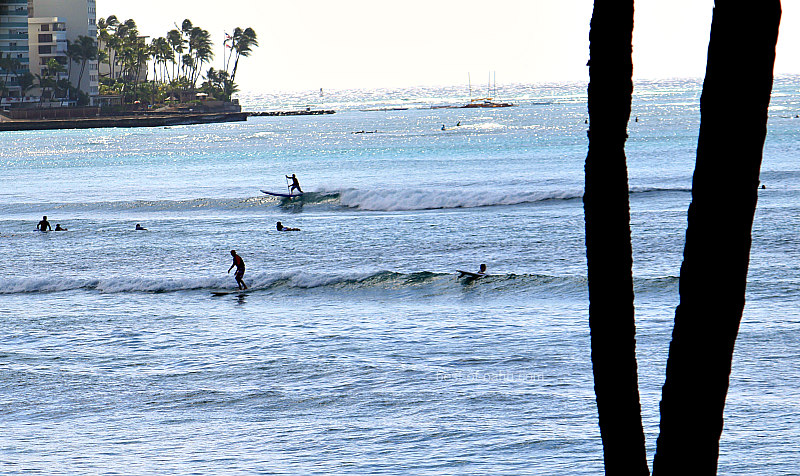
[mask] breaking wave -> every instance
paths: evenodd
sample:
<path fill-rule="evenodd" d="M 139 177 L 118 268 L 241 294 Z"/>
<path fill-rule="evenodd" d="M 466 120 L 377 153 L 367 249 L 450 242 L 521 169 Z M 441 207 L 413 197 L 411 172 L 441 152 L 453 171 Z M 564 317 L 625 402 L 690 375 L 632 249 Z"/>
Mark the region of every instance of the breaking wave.
<path fill-rule="evenodd" d="M 586 292 L 586 278 L 582 276 L 555 276 L 535 274 L 505 274 L 489 275 L 478 280 L 460 279 L 453 273 L 423 271 L 411 273 L 403 273 L 391 271 L 331 274 L 305 272 L 254 273 L 245 277 L 251 292 L 282 292 L 315 290 L 324 292 L 385 291 L 402 293 L 419 291 L 426 295 L 446 294 L 462 290 L 465 286 L 488 293 L 521 292 L 534 292 L 543 296 L 554 295 L 583 297 Z M 179 278 L 117 276 L 105 278 L 81 278 L 59 277 L 31 278 L 0 278 L 0 294 L 49 293 L 82 290 L 104 293 L 164 293 L 190 291 L 225 291 L 235 290 L 233 279 L 229 275 Z M 677 290 L 677 277 L 636 279 L 637 292 Z"/>

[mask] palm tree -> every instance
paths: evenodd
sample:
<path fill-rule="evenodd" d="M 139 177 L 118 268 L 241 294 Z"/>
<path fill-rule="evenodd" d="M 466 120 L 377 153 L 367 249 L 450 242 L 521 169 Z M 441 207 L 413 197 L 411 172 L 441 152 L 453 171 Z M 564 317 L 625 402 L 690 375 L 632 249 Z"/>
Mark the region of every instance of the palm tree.
<path fill-rule="evenodd" d="M 189 39 L 189 51 L 192 56 L 191 67 L 191 74 L 189 78 L 190 85 L 194 86 L 199 78 L 203 65 L 213 59 L 212 43 L 210 35 L 208 31 L 197 27 L 193 27 L 190 32 Z"/>
<path fill-rule="evenodd" d="M 735 342 L 744 307 L 752 228 L 773 77 L 776 44 L 781 13 L 780 0 L 766 0 L 758 3 L 717 1 L 713 14 L 706 72 L 701 100 L 701 121 L 683 261 L 680 274 L 680 303 L 677 309 L 661 402 L 661 423 L 653 469 L 654 476 L 679 474 L 716 475 L 725 406 Z"/>
<path fill-rule="evenodd" d="M 252 51 L 253 48 L 258 46 L 257 36 L 255 30 L 249 27 L 243 30 L 239 27 L 236 27 L 231 39 L 231 54 L 236 53 L 233 69 L 230 74 L 232 83 L 235 79 L 240 56 L 248 57 Z"/>
<path fill-rule="evenodd" d="M 0 53 L 0 69 L 4 70 L 5 77 L 3 81 L 4 86 L 8 84 L 10 75 L 13 71 L 16 75 L 17 70 L 18 71 L 22 68 L 22 64 L 17 58 L 13 58 L 10 53 L 4 57 Z M 4 93 L 8 91 L 8 87 L 3 87 Z"/>
<path fill-rule="evenodd" d="M 590 81 L 588 89 L 589 131 L 589 148 L 585 166 L 585 188 L 584 199 L 589 295 L 590 299 L 589 318 L 594 379 L 606 474 L 635 475 L 649 475 L 638 387 L 636 357 L 631 235 L 625 146 L 632 99 L 632 58 L 633 0 L 595 0 L 590 33 Z"/>
<path fill-rule="evenodd" d="M 103 18 L 97 19 L 98 37 L 105 46 L 106 50 L 105 58 L 109 67 L 109 74 L 113 80 L 112 65 L 112 61 L 116 59 L 112 55 L 113 48 L 112 41 L 113 35 L 116 31 L 117 26 L 119 25 L 119 21 L 115 15 L 111 15 L 104 19 Z"/>
<path fill-rule="evenodd" d="M 173 70 L 171 76 L 173 80 L 177 78 L 176 68 L 177 64 L 177 59 L 182 57 L 184 50 L 185 41 L 180 30 L 174 29 L 168 32 L 166 38 L 173 52 L 171 59 L 173 66 Z"/>
<path fill-rule="evenodd" d="M 35 82 L 35 76 L 28 71 L 27 71 L 19 75 L 17 80 L 19 85 L 21 89 L 21 96 L 25 96 L 28 90 L 29 90 L 34 86 Z"/>
<path fill-rule="evenodd" d="M 94 39 L 90 37 L 80 35 L 82 36 L 78 36 L 78 40 L 77 44 L 79 53 L 77 57 L 81 64 L 81 67 L 78 79 L 77 87 L 81 88 L 82 77 L 84 73 L 86 64 L 89 61 L 95 61 L 98 57 L 98 50 L 97 45 Z"/>

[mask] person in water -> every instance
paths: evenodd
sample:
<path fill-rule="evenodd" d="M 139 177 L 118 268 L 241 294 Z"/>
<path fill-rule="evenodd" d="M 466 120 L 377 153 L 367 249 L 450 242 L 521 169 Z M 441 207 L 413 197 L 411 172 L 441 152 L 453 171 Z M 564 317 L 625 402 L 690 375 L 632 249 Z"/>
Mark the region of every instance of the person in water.
<path fill-rule="evenodd" d="M 55 230 L 53 231 L 69 231 L 65 228 L 62 228 L 60 224 L 56 224 Z"/>
<path fill-rule="evenodd" d="M 481 264 L 479 268 L 479 272 L 476 274 L 483 276 L 485 276 L 487 267 L 486 264 Z"/>
<path fill-rule="evenodd" d="M 300 231 L 300 229 L 299 228 L 295 228 L 287 227 L 283 226 L 281 222 L 279 220 L 276 224 L 277 231 Z"/>
<path fill-rule="evenodd" d="M 141 226 L 141 225 L 137 223 L 135 227 L 135 230 L 139 230 L 146 231 L 148 230 L 146 228 Z"/>
<path fill-rule="evenodd" d="M 235 278 L 238 286 L 240 290 L 246 290 L 247 287 L 242 278 L 245 272 L 245 265 L 242 258 L 238 255 L 235 250 L 231 250 L 230 252 L 233 258 L 233 263 L 228 271 L 229 274 L 234 265 L 237 269 L 235 273 Z"/>
<path fill-rule="evenodd" d="M 47 221 L 47 216 L 43 216 L 43 219 L 37 224 L 36 229 L 43 232 L 45 231 L 52 230 L 52 229 L 48 220 Z"/>
<path fill-rule="evenodd" d="M 304 193 L 301 189 L 299 183 L 299 182 L 295 174 L 292 174 L 292 176 L 286 176 L 287 179 L 291 179 L 292 180 L 292 184 L 291 184 L 289 193 L 291 194 L 295 189 L 300 193 Z"/>

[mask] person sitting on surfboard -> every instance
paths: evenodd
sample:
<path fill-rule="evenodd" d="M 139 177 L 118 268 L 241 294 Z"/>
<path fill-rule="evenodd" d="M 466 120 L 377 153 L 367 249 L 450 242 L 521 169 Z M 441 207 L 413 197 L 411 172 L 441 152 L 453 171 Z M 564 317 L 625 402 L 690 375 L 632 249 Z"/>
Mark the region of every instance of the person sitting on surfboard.
<path fill-rule="evenodd" d="M 298 228 L 284 227 L 280 221 L 278 221 L 276 225 L 277 231 L 300 231 L 300 229 Z"/>
<path fill-rule="evenodd" d="M 43 216 L 43 218 L 37 225 L 36 229 L 43 232 L 47 231 L 52 229 L 48 220 L 47 221 L 47 216 Z"/>
<path fill-rule="evenodd" d="M 56 224 L 55 230 L 53 231 L 68 231 L 67 228 L 62 228 L 60 224 Z"/>
<path fill-rule="evenodd" d="M 235 278 L 238 286 L 240 290 L 246 290 L 247 288 L 246 284 L 242 280 L 245 270 L 245 265 L 241 257 L 237 254 L 235 250 L 231 250 L 230 252 L 233 257 L 233 263 L 229 269 L 228 274 L 235 265 L 236 267 Z"/>
<path fill-rule="evenodd" d="M 141 226 L 141 225 L 137 223 L 135 227 L 135 230 L 140 231 L 147 231 L 147 229 L 146 228 Z"/>
<path fill-rule="evenodd" d="M 293 190 L 297 189 L 296 190 L 300 193 L 304 193 L 301 189 L 299 183 L 299 182 L 295 174 L 292 174 L 292 176 L 286 176 L 287 179 L 291 179 L 292 181 L 289 192 L 291 194 Z"/>

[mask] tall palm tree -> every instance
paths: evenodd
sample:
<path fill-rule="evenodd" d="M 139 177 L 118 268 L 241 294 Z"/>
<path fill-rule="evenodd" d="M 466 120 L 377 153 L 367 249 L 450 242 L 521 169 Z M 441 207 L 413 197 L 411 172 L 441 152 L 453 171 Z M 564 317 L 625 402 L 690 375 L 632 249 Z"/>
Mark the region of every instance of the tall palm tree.
<path fill-rule="evenodd" d="M 112 53 L 113 51 L 112 39 L 120 22 L 115 15 L 111 15 L 106 18 L 97 19 L 98 37 L 105 47 L 106 51 L 105 59 L 106 59 L 109 69 L 109 74 L 113 80 L 112 65 L 112 61 L 115 59 Z"/>
<path fill-rule="evenodd" d="M 589 321 L 591 332 L 591 352 L 600 429 L 603 445 L 606 474 L 649 475 L 641 415 L 635 352 L 635 332 L 631 234 L 625 146 L 632 99 L 632 60 L 633 0 L 595 0 L 590 32 L 590 82 L 588 87 L 589 147 L 585 165 L 585 189 L 584 198 L 589 296 Z"/>
<path fill-rule="evenodd" d="M 765 0 L 756 4 L 742 1 L 716 1 L 712 20 L 706 73 L 701 100 L 701 121 L 683 261 L 680 274 L 680 303 L 677 309 L 661 402 L 661 422 L 653 469 L 653 475 L 716 475 L 723 416 L 736 338 L 744 307 L 752 228 L 773 78 L 775 51 L 781 14 L 780 0 Z"/>
<path fill-rule="evenodd" d="M 176 72 L 177 60 L 183 56 L 185 41 L 181 31 L 177 29 L 173 29 L 168 32 L 166 38 L 173 52 L 171 59 L 173 66 L 171 78 L 176 79 L 180 71 Z"/>
<path fill-rule="evenodd" d="M 231 51 L 236 53 L 233 69 L 230 75 L 230 80 L 235 82 L 236 73 L 240 56 L 249 57 L 253 48 L 258 46 L 257 36 L 255 30 L 249 27 L 243 30 L 238 27 L 236 27 L 232 36 L 231 47 Z"/>
<path fill-rule="evenodd" d="M 77 42 L 78 50 L 77 58 L 81 65 L 77 86 L 79 88 L 81 87 L 82 77 L 84 73 L 86 64 L 89 61 L 95 61 L 98 57 L 98 49 L 95 40 L 91 37 L 80 35 Z"/>
<path fill-rule="evenodd" d="M 208 31 L 198 27 L 193 27 L 189 34 L 189 48 L 191 59 L 191 73 L 189 77 L 189 83 L 194 87 L 205 63 L 209 62 L 213 57 L 212 43 L 210 35 Z"/>

